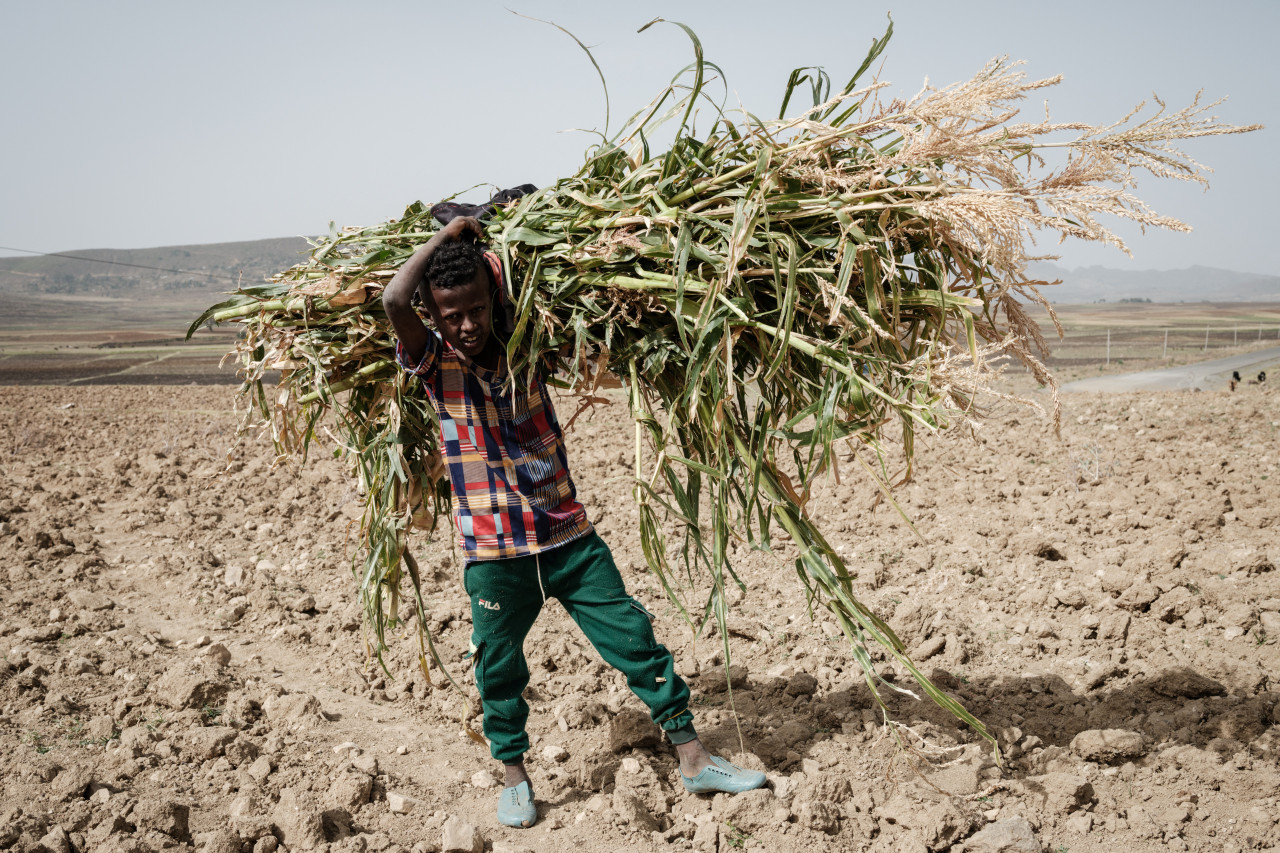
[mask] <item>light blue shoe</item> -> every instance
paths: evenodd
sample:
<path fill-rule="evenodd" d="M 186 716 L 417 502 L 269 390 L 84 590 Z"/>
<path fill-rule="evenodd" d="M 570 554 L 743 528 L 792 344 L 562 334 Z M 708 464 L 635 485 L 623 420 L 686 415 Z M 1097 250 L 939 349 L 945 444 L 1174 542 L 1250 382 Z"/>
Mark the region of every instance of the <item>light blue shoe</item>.
<path fill-rule="evenodd" d="M 681 779 L 687 791 L 697 794 L 717 792 L 738 793 L 759 788 L 766 784 L 765 774 L 754 770 L 740 768 L 721 758 L 712 756 L 713 764 L 705 768 L 693 777 L 686 776 L 681 772 Z"/>
<path fill-rule="evenodd" d="M 497 810 L 498 819 L 502 824 L 513 827 L 531 827 L 536 821 L 538 816 L 530 783 L 526 780 L 518 785 L 504 788 L 501 794 Z"/>

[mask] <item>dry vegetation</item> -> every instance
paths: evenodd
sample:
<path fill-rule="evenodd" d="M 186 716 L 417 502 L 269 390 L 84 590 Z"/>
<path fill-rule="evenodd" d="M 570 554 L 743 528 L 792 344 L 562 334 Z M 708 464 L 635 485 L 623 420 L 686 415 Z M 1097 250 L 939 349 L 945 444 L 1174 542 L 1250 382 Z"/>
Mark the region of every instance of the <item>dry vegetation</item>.
<path fill-rule="evenodd" d="M 843 559 L 808 510 L 808 484 L 840 463 L 888 493 L 892 478 L 908 475 L 916 436 L 968 420 L 996 357 L 1014 357 L 1042 383 L 1054 384 L 1043 364 L 1045 342 L 1026 305 L 1044 301 L 1027 269 L 1037 235 L 1123 244 L 1100 216 L 1180 231 L 1187 225 L 1152 212 L 1132 192 L 1139 175 L 1205 183 L 1205 168 L 1177 148 L 1187 139 L 1255 131 L 1221 122 L 1200 99 L 1181 109 L 1139 107 L 1110 126 L 1020 118 L 1022 103 L 1060 79 L 1028 80 L 1019 63 L 997 58 L 968 80 L 939 89 L 927 86 L 907 101 L 883 97 L 888 83 L 861 81 L 888 42 L 892 25 L 841 89 L 818 67 L 793 71 L 776 120 L 724 108 L 713 89 L 725 83 L 690 29 L 695 60 L 616 134 L 589 148 L 580 171 L 498 209 L 486 227 L 514 307 L 506 353 L 514 377 L 554 362 L 565 385 L 588 395 L 606 370 L 624 382 L 636 434 L 632 478 L 642 553 L 672 603 L 697 627 L 713 620 L 724 637 L 739 546 L 769 551 L 779 539 L 796 545 L 794 572 L 813 604 L 833 614 L 874 695 L 891 688 L 874 670 L 866 648 L 887 650 L 925 694 L 987 737 L 986 729 L 914 665 L 893 629 L 858 601 Z M 323 422 L 334 426 L 357 471 L 365 504 L 360 530 L 364 553 L 361 598 L 379 646 L 387 628 L 420 599 L 415 563 L 403 557 L 412 527 L 433 527 L 450 513 L 449 485 L 438 459 L 436 413 L 414 380 L 394 367 L 392 338 L 379 298 L 386 281 L 439 228 L 430 209 L 418 201 L 390 223 L 330 230 L 304 262 L 207 310 L 197 321 L 242 323 L 235 353 L 247 378 L 245 428 L 269 432 L 280 455 L 305 455 Z M 681 578 L 705 576 L 710 586 L 701 596 L 688 595 Z M 904 469 L 891 475 L 883 460 L 902 452 Z M 280 370 L 279 388 L 261 381 Z"/>

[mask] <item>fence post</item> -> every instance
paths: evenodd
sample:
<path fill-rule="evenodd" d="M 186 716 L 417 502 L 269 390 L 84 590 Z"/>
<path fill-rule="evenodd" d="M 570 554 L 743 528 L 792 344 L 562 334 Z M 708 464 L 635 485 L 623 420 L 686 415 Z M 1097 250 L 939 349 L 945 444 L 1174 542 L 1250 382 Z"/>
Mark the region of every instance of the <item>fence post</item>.
<path fill-rule="evenodd" d="M 1203 351 L 1207 351 L 1209 336 L 1209 328 L 1206 324 L 1205 337 Z"/>
<path fill-rule="evenodd" d="M 1238 325 L 1234 327 L 1234 331 L 1233 346 L 1238 346 Z"/>
<path fill-rule="evenodd" d="M 1164 335 L 1164 342 L 1162 355 L 1162 359 L 1167 358 L 1167 350 L 1169 330 L 1166 328 Z"/>
<path fill-rule="evenodd" d="M 1111 342 L 1111 330 L 1108 328 L 1107 333 L 1106 363 L 1109 367 L 1110 362 Z"/>

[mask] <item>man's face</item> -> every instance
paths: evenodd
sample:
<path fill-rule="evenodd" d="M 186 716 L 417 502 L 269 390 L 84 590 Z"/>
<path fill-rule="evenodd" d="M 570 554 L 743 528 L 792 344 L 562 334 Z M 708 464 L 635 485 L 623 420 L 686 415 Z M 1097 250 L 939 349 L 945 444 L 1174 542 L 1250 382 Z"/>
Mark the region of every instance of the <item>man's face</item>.
<path fill-rule="evenodd" d="M 490 338 L 491 330 L 491 302 L 488 277 L 482 268 L 466 286 L 447 289 L 431 289 L 438 313 L 436 319 L 440 334 L 454 349 L 469 359 L 474 359 L 483 351 Z"/>

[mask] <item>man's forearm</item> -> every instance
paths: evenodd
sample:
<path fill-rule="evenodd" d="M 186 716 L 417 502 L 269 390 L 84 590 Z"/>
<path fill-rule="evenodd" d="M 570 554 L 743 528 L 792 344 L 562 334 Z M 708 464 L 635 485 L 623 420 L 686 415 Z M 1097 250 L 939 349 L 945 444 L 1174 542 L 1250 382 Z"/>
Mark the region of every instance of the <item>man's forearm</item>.
<path fill-rule="evenodd" d="M 429 332 L 412 305 L 412 295 L 423 279 L 426 267 L 431 255 L 439 244 L 437 235 L 400 267 L 385 289 L 383 295 L 383 304 L 388 318 L 407 355 L 415 361 L 420 360 L 427 344 L 426 338 Z"/>
<path fill-rule="evenodd" d="M 411 310 L 412 296 L 423 280 L 426 268 L 431 256 L 438 247 L 440 235 L 437 234 L 426 244 L 417 250 L 397 271 L 384 291 L 383 300 L 388 307 L 394 305 Z"/>

